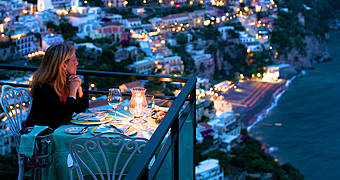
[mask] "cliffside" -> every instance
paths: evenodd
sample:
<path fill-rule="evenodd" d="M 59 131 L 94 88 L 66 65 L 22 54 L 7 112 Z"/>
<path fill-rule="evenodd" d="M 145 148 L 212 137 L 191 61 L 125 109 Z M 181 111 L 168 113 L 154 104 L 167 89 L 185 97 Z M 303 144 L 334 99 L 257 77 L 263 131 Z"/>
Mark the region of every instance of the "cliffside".
<path fill-rule="evenodd" d="M 311 69 L 313 68 L 313 64 L 327 61 L 331 60 L 331 58 L 329 54 L 326 40 L 322 40 L 320 41 L 315 37 L 311 36 L 307 36 L 304 40 L 305 47 L 303 52 L 297 48 L 293 48 L 286 53 L 285 55 L 281 56 L 280 55 L 278 59 L 274 59 L 274 63 L 277 64 L 289 64 L 293 66 L 297 71 L 304 69 Z"/>

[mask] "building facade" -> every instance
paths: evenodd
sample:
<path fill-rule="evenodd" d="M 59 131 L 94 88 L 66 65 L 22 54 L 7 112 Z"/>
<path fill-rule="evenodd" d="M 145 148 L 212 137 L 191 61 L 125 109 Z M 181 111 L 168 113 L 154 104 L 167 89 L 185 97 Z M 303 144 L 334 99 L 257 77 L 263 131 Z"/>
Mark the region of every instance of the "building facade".
<path fill-rule="evenodd" d="M 218 159 L 206 159 L 206 160 L 199 162 L 199 165 L 195 167 L 195 179 L 198 180 L 223 180 L 224 178 L 224 174 L 223 170 L 221 170 Z"/>

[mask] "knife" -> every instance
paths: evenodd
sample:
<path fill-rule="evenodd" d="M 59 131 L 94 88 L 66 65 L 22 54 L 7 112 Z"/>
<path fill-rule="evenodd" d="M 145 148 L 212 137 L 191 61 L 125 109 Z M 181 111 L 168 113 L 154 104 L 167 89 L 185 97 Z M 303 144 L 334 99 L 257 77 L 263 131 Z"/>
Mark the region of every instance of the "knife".
<path fill-rule="evenodd" d="M 80 130 L 79 134 L 81 134 L 85 133 L 88 127 L 87 125 L 85 128 L 84 126 L 84 128 Z"/>

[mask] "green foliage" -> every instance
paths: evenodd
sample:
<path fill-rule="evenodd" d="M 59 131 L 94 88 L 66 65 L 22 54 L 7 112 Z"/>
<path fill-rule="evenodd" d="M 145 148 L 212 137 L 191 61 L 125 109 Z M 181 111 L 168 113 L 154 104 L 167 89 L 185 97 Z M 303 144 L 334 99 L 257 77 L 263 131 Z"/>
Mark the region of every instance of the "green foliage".
<path fill-rule="evenodd" d="M 98 7 L 104 6 L 104 2 L 101 0 L 86 0 L 88 1 L 88 5 L 91 6 L 100 6 Z"/>
<path fill-rule="evenodd" d="M 60 27 L 52 22 L 53 21 L 48 21 L 46 25 L 47 28 L 49 32 L 56 33 L 54 34 L 59 33 L 60 33 Z"/>
<path fill-rule="evenodd" d="M 262 150 L 262 144 L 258 141 L 254 139 L 249 136 L 246 129 L 242 129 L 241 134 L 243 141 L 240 142 L 230 153 L 226 153 L 218 150 L 214 150 L 203 155 L 201 154 L 215 145 L 212 140 L 206 141 L 202 143 L 196 145 L 195 164 L 206 159 L 211 158 L 219 159 L 221 167 L 223 167 L 225 174 L 229 174 L 245 172 L 250 173 L 272 173 L 273 179 L 291 179 L 302 180 L 304 176 L 295 168 L 289 164 L 285 164 L 281 166 L 276 162 L 275 162 L 273 157 Z"/>
<path fill-rule="evenodd" d="M 62 18 L 62 19 L 59 25 L 60 29 L 61 32 L 64 39 L 67 40 L 71 40 L 75 37 L 78 30 L 78 27 L 71 26 L 73 25 L 71 24 L 70 24 L 66 18 Z"/>
<path fill-rule="evenodd" d="M 183 61 L 184 67 L 185 68 L 184 70 L 186 74 L 191 74 L 195 72 L 196 72 L 196 68 L 193 60 L 190 53 L 186 52 L 185 47 L 184 45 L 174 46 L 170 46 L 168 43 L 167 47 L 173 51 L 171 52 L 173 52 L 179 56 L 180 56 L 182 61 Z"/>
<path fill-rule="evenodd" d="M 175 35 L 176 41 L 179 45 L 186 45 L 188 43 L 187 38 L 187 37 L 186 33 L 179 33 Z"/>
<path fill-rule="evenodd" d="M 0 48 L 7 48 L 11 46 L 14 46 L 15 44 L 15 42 L 13 41 L 6 41 L 4 42 L 0 42 Z"/>
<path fill-rule="evenodd" d="M 296 15 L 290 12 L 284 12 L 280 11 L 278 18 L 278 19 L 275 20 L 275 24 L 274 29 L 272 33 L 271 41 L 272 45 L 281 51 L 283 55 L 284 54 L 286 53 L 290 50 L 294 48 L 298 48 L 299 50 L 304 51 L 305 46 L 306 45 L 302 42 L 306 35 L 305 29 L 299 21 Z"/>
<path fill-rule="evenodd" d="M 28 65 L 36 66 L 40 66 L 40 64 L 42 60 L 43 57 L 41 56 L 36 56 L 34 57 L 27 62 Z"/>
<path fill-rule="evenodd" d="M 107 13 L 118 14 L 119 14 L 123 16 L 125 18 L 137 18 L 138 16 L 132 13 L 132 9 L 131 7 L 127 7 L 125 8 L 108 8 L 103 10 Z"/>
<path fill-rule="evenodd" d="M 193 11 L 202 9 L 202 5 L 198 4 L 200 5 L 185 6 L 177 7 L 166 8 L 162 7 L 158 7 L 148 8 L 146 12 L 146 17 L 143 19 L 147 20 L 156 17 L 163 17 L 167 16 L 171 14 L 181 13 L 188 12 L 193 12 Z"/>
<path fill-rule="evenodd" d="M 2 156 L 4 155 L 0 155 L 0 168 L 1 174 L 16 175 L 17 173 L 18 166 L 17 161 L 16 149 L 12 148 L 12 152 L 7 154 L 8 155 Z"/>
<path fill-rule="evenodd" d="M 288 179 L 301 180 L 305 179 L 303 178 L 305 177 L 301 174 L 300 174 L 299 170 L 298 170 L 291 165 L 292 164 L 286 163 L 282 165 L 281 164 L 282 169 L 288 174 Z"/>
<path fill-rule="evenodd" d="M 203 40 L 212 40 L 217 41 L 219 39 L 220 33 L 217 28 L 218 27 L 212 26 L 211 25 L 200 29 L 200 31 L 198 33 L 200 37 L 202 37 Z"/>

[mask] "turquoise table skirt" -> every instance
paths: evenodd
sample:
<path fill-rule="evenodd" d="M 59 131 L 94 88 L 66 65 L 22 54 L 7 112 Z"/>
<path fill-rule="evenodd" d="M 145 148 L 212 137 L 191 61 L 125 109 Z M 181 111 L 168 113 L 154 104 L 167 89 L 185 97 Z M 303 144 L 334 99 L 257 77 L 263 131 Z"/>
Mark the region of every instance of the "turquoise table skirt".
<path fill-rule="evenodd" d="M 67 159 L 69 152 L 69 147 L 72 140 L 76 138 L 83 137 L 93 137 L 90 131 L 94 126 L 90 126 L 87 132 L 83 134 L 77 135 L 73 135 L 65 133 L 65 129 L 72 127 L 79 127 L 80 125 L 70 124 L 61 126 L 57 129 L 55 131 L 52 136 L 53 138 L 52 146 L 53 150 L 52 159 L 52 163 L 49 167 L 42 170 L 42 179 L 54 180 L 55 179 L 60 180 L 64 180 L 69 179 L 69 169 L 67 163 Z M 172 173 L 171 169 L 172 159 L 169 155 L 164 162 L 157 176 L 162 178 L 155 178 L 160 179 L 164 180 L 167 179 L 172 179 Z M 148 139 L 151 137 L 150 133 L 144 133 L 143 129 L 138 128 L 138 134 L 134 137 L 143 137 Z M 104 150 L 110 155 L 111 154 L 113 158 L 118 151 L 112 147 Z M 117 115 L 117 120 L 119 116 L 121 118 L 129 119 L 125 117 L 128 113 L 121 110 Z M 73 175 L 74 179 L 78 179 L 75 170 L 73 170 Z M 123 159 L 127 157 L 127 154 L 121 154 Z M 100 158 L 99 154 L 95 155 L 96 159 Z M 149 122 L 152 124 L 148 127 L 152 127 L 153 122 Z M 132 159 L 136 159 L 138 155 L 137 155 Z M 84 175 L 87 171 L 83 171 Z M 105 171 L 104 168 L 101 169 Z"/>

